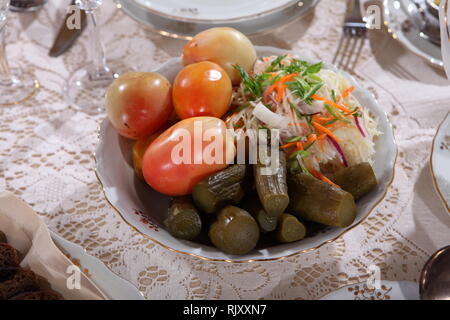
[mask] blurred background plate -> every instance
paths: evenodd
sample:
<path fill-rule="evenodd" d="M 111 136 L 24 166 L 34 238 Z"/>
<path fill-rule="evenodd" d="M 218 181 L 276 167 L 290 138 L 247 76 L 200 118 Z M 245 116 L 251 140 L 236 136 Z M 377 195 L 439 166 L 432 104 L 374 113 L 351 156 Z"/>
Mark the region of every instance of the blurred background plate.
<path fill-rule="evenodd" d="M 444 205 L 450 214 L 450 166 L 449 168 L 450 160 L 450 114 L 449 112 L 439 127 L 433 142 L 430 163 L 434 185 Z"/>
<path fill-rule="evenodd" d="M 299 2 L 298 0 L 223 0 L 219 1 L 201 0 L 135 0 L 133 1 L 144 8 L 161 16 L 176 20 L 195 22 L 201 22 L 218 23 L 243 20 L 265 15 L 281 10 Z"/>
<path fill-rule="evenodd" d="M 411 52 L 424 59 L 434 66 L 441 68 L 443 68 L 443 64 L 441 50 L 440 46 L 434 44 L 421 35 L 421 32 L 418 27 L 414 24 L 413 19 L 409 14 L 407 10 L 408 7 L 414 3 L 410 0 L 384 0 L 383 4 L 384 10 L 384 22 L 392 36 L 407 48 Z"/>
<path fill-rule="evenodd" d="M 119 7 L 132 18 L 148 26 L 163 35 L 178 38 L 189 39 L 196 34 L 202 31 L 213 27 L 222 26 L 233 27 L 248 35 L 267 31 L 288 23 L 307 14 L 320 0 L 307 0 L 299 1 L 277 0 L 268 1 L 264 0 L 255 1 L 229 0 L 217 2 L 211 6 L 211 1 L 201 0 L 184 1 L 180 0 L 161 1 L 137 0 L 115 0 Z"/>

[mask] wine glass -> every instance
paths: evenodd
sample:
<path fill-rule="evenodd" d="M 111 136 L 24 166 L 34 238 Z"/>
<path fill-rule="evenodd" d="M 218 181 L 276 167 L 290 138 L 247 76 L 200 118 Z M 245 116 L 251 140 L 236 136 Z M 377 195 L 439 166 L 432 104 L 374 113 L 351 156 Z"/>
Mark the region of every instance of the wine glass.
<path fill-rule="evenodd" d="M 39 87 L 39 82 L 28 74 L 24 74 L 19 67 L 11 68 L 7 60 L 5 47 L 6 45 L 5 36 L 5 32 L 9 10 L 10 0 L 0 0 L 0 106 L 8 106 L 20 104 L 33 96 Z"/>
<path fill-rule="evenodd" d="M 89 113 L 94 113 L 104 111 L 104 96 L 107 88 L 114 79 L 118 78 L 120 74 L 126 71 L 125 67 L 117 64 L 107 63 L 104 48 L 100 39 L 99 28 L 97 24 L 97 20 L 94 12 L 102 5 L 103 0 L 76 0 L 75 5 L 80 9 L 85 11 L 90 22 L 91 27 L 89 43 L 90 47 L 91 62 L 74 72 L 67 81 L 64 88 L 64 92 L 67 102 L 74 107 Z"/>

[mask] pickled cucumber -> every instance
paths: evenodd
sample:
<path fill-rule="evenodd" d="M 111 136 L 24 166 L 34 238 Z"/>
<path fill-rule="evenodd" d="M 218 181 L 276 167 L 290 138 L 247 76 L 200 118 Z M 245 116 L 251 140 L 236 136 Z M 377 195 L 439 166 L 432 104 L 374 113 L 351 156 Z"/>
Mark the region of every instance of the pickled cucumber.
<path fill-rule="evenodd" d="M 197 210 L 194 206 L 190 197 L 186 196 L 187 197 L 177 197 L 172 199 L 168 210 L 168 214 L 167 218 L 163 222 L 166 228 L 170 234 L 177 238 L 187 240 L 192 240 L 196 238 L 201 233 L 202 223 L 200 217 Z"/>
<path fill-rule="evenodd" d="M 208 214 L 214 213 L 227 205 L 238 204 L 243 198 L 248 187 L 248 178 L 247 180 L 248 169 L 246 165 L 236 164 L 238 165 L 233 165 L 221 171 L 216 173 L 201 181 L 194 187 L 192 195 L 195 204 L 199 209 Z"/>
<path fill-rule="evenodd" d="M 254 165 L 254 176 L 257 192 L 262 205 L 267 214 L 273 217 L 278 217 L 287 207 L 289 203 L 289 198 L 286 178 L 287 174 L 286 161 L 286 157 L 284 152 L 279 151 L 279 159 L 276 172 L 268 175 L 266 171 L 268 167 L 260 163 Z"/>
<path fill-rule="evenodd" d="M 289 214 L 283 213 L 278 220 L 278 225 L 276 235 L 277 241 L 283 243 L 287 243 L 296 241 L 300 240 L 304 238 L 306 234 L 306 228 L 303 223 L 302 223 L 294 216 Z"/>
<path fill-rule="evenodd" d="M 294 175 L 290 175 L 288 183 L 289 187 L 290 203 L 290 211 L 297 216 L 305 219 L 311 221 L 331 226 L 342 227 L 346 227 L 353 223 L 356 216 L 356 205 L 353 197 L 350 193 L 307 174 L 303 173 Z"/>
<path fill-rule="evenodd" d="M 260 228 L 261 232 L 270 232 L 275 230 L 277 226 L 278 217 L 269 215 L 267 213 L 262 206 L 257 195 L 256 194 L 251 197 L 249 197 L 242 203 L 242 208 L 249 212 L 254 218 L 257 222 Z"/>
<path fill-rule="evenodd" d="M 365 162 L 366 163 L 362 163 L 348 167 L 339 171 L 330 177 L 331 180 L 338 185 L 344 190 L 352 194 L 355 200 L 359 199 L 370 191 L 377 186 L 377 180 L 373 170 L 369 163 Z"/>
<path fill-rule="evenodd" d="M 245 254 L 254 249 L 258 241 L 260 235 L 260 231 L 257 223 L 253 217 L 246 211 L 234 206 L 227 206 L 218 213 L 216 221 L 211 226 L 209 232 L 209 238 L 216 247 L 226 253 L 240 255 Z"/>

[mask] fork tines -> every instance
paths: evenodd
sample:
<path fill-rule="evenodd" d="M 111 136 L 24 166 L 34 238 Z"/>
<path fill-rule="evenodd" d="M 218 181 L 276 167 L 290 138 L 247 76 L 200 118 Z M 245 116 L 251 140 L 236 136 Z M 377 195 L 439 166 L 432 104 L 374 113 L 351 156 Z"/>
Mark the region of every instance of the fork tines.
<path fill-rule="evenodd" d="M 367 27 L 361 14 L 359 0 L 353 0 L 352 10 L 348 10 L 343 27 L 343 32 L 335 55 L 333 59 L 333 64 L 336 64 L 340 68 L 348 71 L 352 71 L 356 65 L 362 50 L 364 44 L 367 31 Z"/>

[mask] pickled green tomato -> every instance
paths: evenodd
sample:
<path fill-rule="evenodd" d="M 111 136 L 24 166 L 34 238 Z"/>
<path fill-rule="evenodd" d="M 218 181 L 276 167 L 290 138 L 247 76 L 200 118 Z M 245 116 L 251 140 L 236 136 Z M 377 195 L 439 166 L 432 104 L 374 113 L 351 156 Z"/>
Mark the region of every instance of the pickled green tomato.
<path fill-rule="evenodd" d="M 232 65 L 238 65 L 244 68 L 247 72 L 251 72 L 257 58 L 255 48 L 249 39 L 242 33 L 232 28 L 226 27 L 219 27 L 206 30 L 198 34 L 183 47 L 183 65 L 187 65 L 202 61 L 211 61 L 221 66 L 227 73 L 232 81 L 233 85 L 237 85 L 242 81 L 239 73 Z"/>
<path fill-rule="evenodd" d="M 106 94 L 106 110 L 108 117 L 112 124 L 119 134 L 125 137 L 133 139 L 138 139 L 149 135 L 156 131 L 164 125 L 170 116 L 173 110 L 171 98 L 171 84 L 163 75 L 156 73 L 129 72 L 122 75 L 113 82 L 109 87 Z"/>

